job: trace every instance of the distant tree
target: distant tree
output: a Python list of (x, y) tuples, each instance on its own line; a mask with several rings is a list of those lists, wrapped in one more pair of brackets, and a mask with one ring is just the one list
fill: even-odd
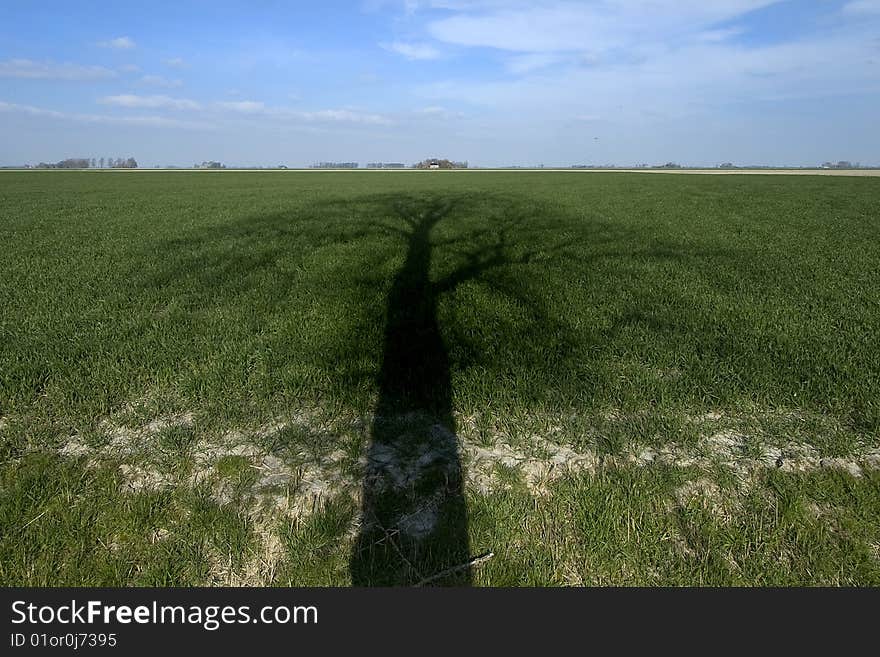
[(103, 157), (101, 157), (99, 161), (100, 163), (100, 168), (104, 168), (105, 158)]
[(438, 168), (441, 169), (449, 169), (468, 168), (468, 162), (454, 162), (447, 159), (429, 158), (414, 165), (415, 168), (424, 169)]
[(80, 169), (89, 168), (89, 160), (86, 158), (68, 158), (57, 163), (51, 168), (74, 169)]

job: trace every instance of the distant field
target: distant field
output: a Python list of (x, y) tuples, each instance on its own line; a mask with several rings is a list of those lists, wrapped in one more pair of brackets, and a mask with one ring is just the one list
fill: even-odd
[(626, 173), (485, 172), (481, 175), (269, 172), (160, 172), (132, 175), (53, 171), (0, 173), (0, 585), (393, 584), (554, 585), (700, 585), (880, 584), (880, 181), (871, 178), (783, 176), (648, 176)]
[[(731, 169), (707, 168), (653, 169), (649, 168), (629, 169), (595, 169), (549, 168), (525, 168), (507, 169), (475, 168), (447, 170), (441, 173), (559, 173), (582, 174), (610, 173), (687, 174), (710, 175), (794, 175), (817, 176), (873, 177), (880, 177), (880, 168), (870, 169), (752, 169), (745, 168)], [(218, 169), (187, 169), (144, 168), (140, 169), (96, 169), (91, 172), (112, 173), (143, 173), (148, 172), (159, 173), (172, 171), (182, 173), (198, 172), (203, 173), (238, 173), (242, 172), (257, 173), (278, 173), (280, 169), (238, 169), (234, 168)], [(375, 169), (363, 168), (357, 172), (381, 174), (407, 172), (421, 175), (425, 170), (408, 168), (390, 169)], [(351, 171), (344, 169), (308, 168), (310, 169), (286, 169), (287, 173), (312, 173), (321, 174)], [(41, 169), (32, 171), (44, 172), (53, 171)], [(27, 171), (24, 169), (15, 169), (12, 171)]]

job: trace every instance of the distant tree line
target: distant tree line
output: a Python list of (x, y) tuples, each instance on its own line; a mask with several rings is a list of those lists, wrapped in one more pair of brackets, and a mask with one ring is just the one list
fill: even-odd
[(821, 165), (822, 168), (831, 169), (845, 169), (860, 168), (861, 164), (857, 162), (854, 164), (848, 161), (838, 161), (837, 163), (825, 162)]
[(227, 167), (223, 163), (215, 161), (204, 161), (200, 164), (194, 164), (193, 168), (198, 169), (224, 169)]
[(94, 158), (70, 158), (54, 163), (39, 162), (34, 168), (49, 169), (76, 169), (99, 168), (124, 168), (129, 169), (138, 168), (138, 163), (132, 156), (126, 159), (120, 158), (102, 158), (98, 160)]
[(325, 169), (356, 169), (359, 167), (359, 163), (355, 162), (320, 162), (312, 165), (310, 168)]
[(54, 163), (50, 163), (40, 162), (35, 168), (56, 169), (75, 169), (90, 168), (91, 164), (90, 160), (86, 158), (70, 158)]

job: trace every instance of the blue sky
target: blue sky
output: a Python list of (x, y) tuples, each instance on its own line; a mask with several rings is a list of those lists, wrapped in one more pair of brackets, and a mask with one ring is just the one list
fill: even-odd
[(133, 156), (143, 165), (190, 164), (214, 158), (232, 165), (307, 165), (317, 161), (414, 161), (437, 155), (482, 165), (654, 164), (672, 160), (692, 165), (739, 164), (806, 165), (842, 159), (880, 165), (880, 0), (327, 0), (320, 2), (197, 0), (152, 3), (44, 0), (0, 3), (0, 164), (9, 165), (74, 157)]

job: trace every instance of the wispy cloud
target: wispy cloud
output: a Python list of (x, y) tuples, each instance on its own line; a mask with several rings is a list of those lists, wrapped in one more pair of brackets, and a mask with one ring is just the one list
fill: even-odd
[(308, 112), (295, 112), (291, 115), (307, 121), (322, 122), (332, 122), (355, 123), (370, 125), (389, 125), (393, 122), (388, 118), (378, 114), (358, 112), (344, 109), (328, 109)]
[(880, 0), (856, 0), (847, 3), (843, 8), (843, 12), (846, 14), (880, 14)]
[(162, 60), (162, 63), (166, 66), (177, 69), (184, 68), (186, 64), (185, 60), (181, 58), (170, 58)]
[(515, 3), (450, 3), (446, 7), (460, 10), (452, 16), (433, 21), (427, 27), (429, 33), (438, 41), (463, 46), (487, 47), (517, 52), (558, 52), (618, 48), (656, 38), (665, 39), (704, 31), (715, 25), (734, 19), (756, 9), (775, 4), (781, 0), (681, 0), (675, 3), (646, 0), (619, 0), (615, 2), (577, 3), (565, 2)]
[(97, 46), (114, 49), (125, 50), (136, 48), (136, 44), (129, 36), (122, 36), (115, 38), (99, 42), (98, 42)]
[(442, 106), (427, 106), (415, 111), (416, 116), (427, 117), (437, 119), (448, 120), (457, 118), (461, 118), (465, 115), (462, 112), (454, 111), (448, 109)]
[(344, 109), (301, 110), (287, 107), (269, 106), (260, 101), (250, 100), (203, 102), (190, 99), (169, 97), (164, 95), (147, 95), (121, 94), (102, 97), (98, 99), (99, 104), (130, 109), (151, 109), (198, 112), (205, 117), (217, 120), (225, 118), (230, 119), (246, 119), (259, 116), (261, 120), (272, 120), (282, 122), (321, 123), (346, 123), (368, 125), (388, 125), (392, 123), (391, 119), (381, 114)]
[(216, 103), (216, 106), (222, 109), (240, 113), (248, 114), (261, 113), (265, 112), (265, 104), (258, 101), (242, 100), (244, 101), (223, 101)]
[(128, 50), (133, 49), (137, 46), (134, 40), (127, 36), (122, 36), (120, 37), (114, 38), (98, 42), (97, 44), (99, 47), (120, 50)]
[(742, 104), (813, 99), (843, 94), (870, 93), (880, 89), (880, 81), (869, 63), (869, 31), (843, 33), (809, 37), (798, 41), (753, 47), (722, 42), (692, 42), (677, 48), (661, 47), (646, 49), (641, 57), (589, 67), (568, 68), (512, 80), (478, 81), (459, 79), (424, 85), (421, 90), (423, 97), (442, 102), (466, 102), (503, 112), (514, 106), (521, 117), (540, 117), (544, 120), (575, 115), (597, 115), (634, 125), (644, 124), (651, 117), (704, 116)]
[(283, 107), (275, 107), (267, 106), (262, 102), (246, 100), (247, 101), (224, 101), (213, 104), (221, 109), (244, 115), (258, 115), (264, 118), (290, 122), (329, 123), (345, 123), (369, 125), (388, 125), (392, 123), (391, 119), (383, 115), (346, 109), (328, 109), (307, 111)]
[[(530, 2), (479, 0), (474, 3), (451, 1), (443, 18), (432, 12), (425, 27), (438, 40), (465, 47), (492, 48), (501, 51), (506, 70), (516, 76), (465, 76), (426, 84), (418, 91), (430, 101), (466, 103), (506, 116), (513, 107), (524, 120), (548, 121), (597, 116), (631, 125), (654, 123), (658, 117), (708, 116), (732, 107), (758, 103), (814, 99), (842, 94), (877, 93), (880, 83), (869, 40), (876, 34), (867, 20), (842, 20), (823, 31), (757, 44), (739, 39), (749, 24), (737, 20), (760, 8), (776, 4), (776, 0), (679, 0), (675, 3), (650, 0), (624, 0), (575, 3), (552, 0)], [(854, 0), (842, 8), (842, 14), (880, 10), (880, 0)], [(589, 66), (583, 53), (589, 52)]]
[(116, 72), (101, 66), (87, 66), (69, 63), (60, 64), (51, 62), (39, 62), (27, 59), (11, 59), (0, 62), (0, 77), (13, 78), (80, 81), (85, 80), (92, 80), (116, 77)]
[(533, 54), (518, 55), (510, 58), (507, 62), (507, 66), (508, 70), (515, 74), (525, 74), (551, 66), (567, 60), (569, 58), (553, 53), (531, 53)]
[(412, 60), (431, 60), (441, 58), (441, 52), (433, 46), (423, 43), (412, 43), (396, 41), (389, 43), (381, 43), (381, 47), (389, 51), (394, 52)]
[(118, 116), (95, 114), (62, 112), (31, 106), (0, 101), (0, 112), (16, 113), (52, 119), (72, 121), (84, 123), (106, 124), (153, 127), (199, 129), (211, 129), (211, 125), (206, 123), (180, 120), (161, 116)]
[(177, 88), (182, 86), (182, 81), (178, 79), (170, 79), (163, 76), (155, 75), (145, 75), (139, 79), (141, 83), (153, 86), (167, 88)]
[(67, 115), (61, 112), (39, 108), (33, 106), (11, 103), (0, 101), (0, 111), (26, 114), (34, 116), (40, 116), (52, 118), (66, 118)]
[(733, 27), (731, 28), (708, 30), (698, 34), (695, 38), (699, 41), (711, 43), (722, 42), (742, 34), (744, 30), (740, 27)]
[(143, 96), (131, 94), (123, 94), (102, 97), (97, 101), (102, 104), (120, 107), (129, 108), (167, 109), (176, 110), (197, 110), (201, 109), (201, 104), (193, 100), (176, 98), (160, 95)]

